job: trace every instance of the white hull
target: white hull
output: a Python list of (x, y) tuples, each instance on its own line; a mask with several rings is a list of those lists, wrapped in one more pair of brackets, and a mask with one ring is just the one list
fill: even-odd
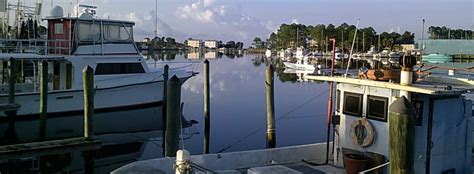
[(314, 71), (315, 69), (316, 68), (312, 65), (298, 64), (286, 62), (284, 62), (285, 67), (288, 68), (293, 69), (304, 70), (308, 70), (312, 71), (310, 70)]
[[(158, 79), (157, 81), (147, 82), (137, 84), (133, 84), (114, 87), (99, 88), (95, 90), (94, 101), (95, 109), (100, 110), (117, 108), (121, 107), (156, 103), (162, 101), (163, 81)], [(48, 113), (54, 115), (73, 114), (82, 113), (84, 105), (83, 100), (83, 90), (65, 90), (61, 91), (48, 92)], [(26, 93), (24, 94), (17, 94), (15, 97), (15, 102), (21, 105), (17, 113), (18, 117), (24, 116), (36, 118), (39, 113), (39, 93)], [(0, 96), (0, 103), (8, 103), (8, 96), (4, 94)], [(0, 118), (5, 119), (5, 115), (2, 111)]]

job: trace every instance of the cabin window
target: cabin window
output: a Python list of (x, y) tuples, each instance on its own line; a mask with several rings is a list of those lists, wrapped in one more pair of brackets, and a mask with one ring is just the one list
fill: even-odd
[(346, 114), (361, 117), (362, 113), (362, 101), (363, 95), (361, 94), (352, 93), (348, 92), (344, 92), (343, 111), (344, 114)]
[(130, 35), (131, 31), (131, 27), (127, 27), (119, 25), (115, 25), (109, 24), (111, 25), (105, 25), (104, 28), (104, 40), (109, 42), (124, 41), (130, 41), (131, 39)]
[(54, 34), (62, 34), (65, 32), (63, 31), (64, 29), (63, 23), (55, 23), (54, 26)]
[(98, 63), (95, 71), (95, 75), (102, 75), (121, 74), (128, 74), (141, 73), (145, 73), (145, 72), (141, 63)]
[(79, 23), (78, 22), (77, 32), (78, 38), (80, 41), (99, 42), (100, 40), (100, 28), (99, 24), (98, 24)]
[(367, 98), (367, 118), (381, 121), (385, 121), (387, 120), (388, 104), (388, 98), (384, 97), (370, 96), (370, 94)]
[(336, 90), (336, 111), (340, 111), (340, 105), (341, 91), (340, 90)]

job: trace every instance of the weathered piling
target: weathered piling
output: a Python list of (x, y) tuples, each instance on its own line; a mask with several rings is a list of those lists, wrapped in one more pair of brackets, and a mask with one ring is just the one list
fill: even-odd
[(84, 138), (87, 140), (92, 140), (94, 135), (93, 116), (94, 118), (94, 83), (93, 70), (91, 67), (87, 66), (83, 69), (83, 80), (84, 102)]
[[(15, 104), (15, 87), (16, 79), (15, 60), (12, 58), (10, 58), (7, 63), (8, 67), (8, 81), (9, 85), (8, 98), (8, 104), (12, 106)], [(5, 111), (8, 120), (8, 124), (7, 137), (12, 140), (16, 138), (16, 128), (15, 118), (17, 114), (17, 108), (14, 109), (10, 109)]]
[(8, 61), (8, 77), (9, 77), (8, 81), (9, 85), (9, 89), (8, 98), (9, 104), (14, 104), (15, 102), (15, 91), (16, 75), (15, 60), (12, 58), (11, 57)]
[(180, 121), (181, 113), (180, 115), (181, 91), (181, 83), (178, 77), (174, 76), (168, 81), (167, 88), (167, 99), (166, 103), (167, 111), (166, 115), (167, 119), (166, 125), (165, 146), (165, 156), (170, 157), (175, 156), (178, 149), (179, 143), (179, 132), (181, 123)]
[(42, 140), (46, 139), (46, 135), (47, 115), (47, 109), (48, 101), (47, 103), (48, 83), (48, 64), (46, 61), (42, 61), (39, 66), (40, 72), (40, 131), (39, 129), (40, 134), (39, 136), (40, 140)]
[(209, 61), (206, 59), (204, 62), (204, 113), (205, 125), (204, 144), (203, 148), (204, 146), (203, 152), (204, 154), (208, 154), (209, 153), (210, 141), (210, 96), (210, 78), (209, 65)]
[[(162, 112), (162, 136), (164, 140), (164, 138), (166, 134), (166, 125), (167, 121), (166, 117), (166, 113), (167, 107), (166, 109), (167, 93), (167, 85), (169, 78), (169, 67), (167, 64), (164, 66), (163, 79), (163, 87)], [(164, 149), (165, 145), (165, 141), (162, 141), (162, 146)], [(164, 157), (165, 154), (165, 150), (162, 151)]]
[(394, 103), (390, 105), (389, 118), (389, 133), (390, 155), (390, 173), (414, 174), (414, 138), (415, 132), (414, 119), (414, 115), (415, 111), (409, 100), (404, 96), (400, 96)]
[(268, 65), (266, 68), (266, 78), (265, 82), (266, 90), (266, 98), (267, 118), (267, 131), (266, 135), (267, 143), (267, 148), (275, 148), (276, 146), (275, 124), (274, 103), (274, 72), (273, 65)]

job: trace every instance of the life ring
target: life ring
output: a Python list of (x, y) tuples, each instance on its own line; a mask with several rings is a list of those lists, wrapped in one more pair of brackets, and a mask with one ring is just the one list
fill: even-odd
[(364, 118), (356, 120), (355, 120), (351, 123), (350, 132), (350, 136), (351, 140), (353, 143), (362, 147), (366, 147), (371, 145), (374, 141), (375, 134), (374, 130), (372, 126), (368, 120)]

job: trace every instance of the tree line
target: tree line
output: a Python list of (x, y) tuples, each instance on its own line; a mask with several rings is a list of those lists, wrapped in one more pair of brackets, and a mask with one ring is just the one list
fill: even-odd
[(456, 29), (449, 28), (445, 26), (440, 27), (438, 26), (430, 26), (428, 29), (429, 39), (474, 39), (474, 33), (472, 30)]
[[(310, 25), (296, 24), (282, 24), (277, 31), (270, 34), (269, 38), (264, 41), (260, 38), (255, 38), (252, 45), (256, 48), (268, 48), (280, 50), (281, 49), (301, 47), (300, 46), (316, 51), (328, 51), (332, 50), (332, 44), (327, 40), (331, 37), (336, 39), (337, 48), (346, 51), (350, 50), (352, 45), (356, 29), (356, 26), (345, 23), (338, 26), (331, 24), (326, 25), (320, 24), (314, 26)], [(396, 45), (401, 44), (414, 44), (414, 34), (408, 31), (402, 33), (388, 32), (377, 33), (374, 28), (370, 27), (365, 28), (359, 28), (357, 34), (354, 47), (355, 50), (364, 52), (369, 50), (373, 46), (378, 50), (386, 49), (390, 50), (396, 48)]]

